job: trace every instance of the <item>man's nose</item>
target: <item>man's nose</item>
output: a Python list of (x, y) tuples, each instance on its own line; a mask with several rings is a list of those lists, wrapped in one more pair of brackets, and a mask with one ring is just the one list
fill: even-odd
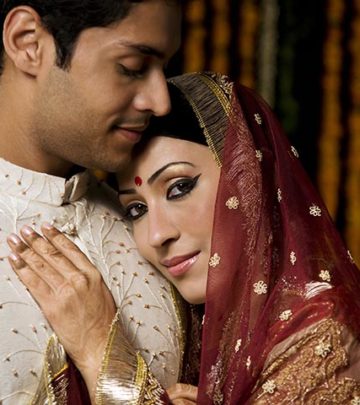
[(142, 83), (141, 88), (139, 92), (136, 96), (134, 103), (137, 110), (142, 111), (150, 111), (153, 115), (157, 116), (161, 116), (165, 115), (170, 112), (171, 107), (170, 98), (167, 84), (165, 76), (163, 71), (156, 71), (150, 73), (148, 78)]

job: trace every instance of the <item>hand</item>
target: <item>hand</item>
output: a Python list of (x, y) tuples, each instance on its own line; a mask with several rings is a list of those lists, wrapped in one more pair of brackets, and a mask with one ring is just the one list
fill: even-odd
[(196, 404), (198, 389), (197, 387), (192, 385), (186, 384), (176, 384), (168, 388), (167, 393), (172, 404), (177, 405), (192, 405)]
[(97, 375), (100, 368), (104, 350), (110, 325), (116, 313), (116, 308), (111, 294), (104, 283), (100, 274), (83, 253), (65, 236), (49, 224), (44, 224), (42, 231), (46, 239), (42, 237), (31, 228), (26, 226), (22, 228), (21, 234), (26, 244), (16, 235), (9, 235), (8, 243), (13, 253), (9, 257), (10, 264), (37, 302), (63, 345), (66, 351), (82, 374), (87, 385), (91, 397), (95, 391)]

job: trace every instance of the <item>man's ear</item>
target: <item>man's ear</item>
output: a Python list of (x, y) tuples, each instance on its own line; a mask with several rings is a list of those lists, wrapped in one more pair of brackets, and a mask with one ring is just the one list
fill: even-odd
[(4, 49), (7, 56), (19, 70), (32, 76), (37, 76), (43, 58), (45, 44), (44, 37), (50, 35), (42, 26), (40, 17), (35, 10), (30, 7), (24, 6), (19, 6), (11, 10), (6, 17), (4, 24), (3, 37)]

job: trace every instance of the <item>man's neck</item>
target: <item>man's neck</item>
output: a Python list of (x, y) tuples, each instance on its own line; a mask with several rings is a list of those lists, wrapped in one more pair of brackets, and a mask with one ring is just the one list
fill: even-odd
[(38, 141), (32, 131), (32, 123), (35, 112), (34, 110), (33, 81), (27, 80), (16, 71), (9, 69), (0, 76), (0, 157), (18, 166), (34, 171), (62, 177), (68, 177), (73, 170), (73, 164), (62, 159), (57, 156), (49, 154)]
[(28, 141), (23, 141), (15, 136), (11, 137), (11, 130), (5, 134), (2, 129), (0, 132), (0, 157), (9, 162), (16, 165), (32, 171), (38, 172), (61, 177), (69, 177), (73, 174), (75, 170), (80, 171), (70, 163), (51, 155), (41, 152)]

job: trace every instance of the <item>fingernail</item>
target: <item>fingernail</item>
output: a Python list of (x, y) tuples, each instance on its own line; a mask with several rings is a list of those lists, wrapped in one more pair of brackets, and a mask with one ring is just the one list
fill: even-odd
[(10, 234), (8, 238), (13, 244), (17, 245), (21, 243), (21, 239), (15, 234)]
[(20, 258), (20, 257), (16, 254), (12, 252), (9, 254), (9, 258), (13, 261), (15, 262), (21, 259)]
[(21, 232), (26, 235), (29, 236), (33, 234), (34, 234), (34, 230), (30, 227), (26, 225), (21, 228)]
[(50, 223), (46, 222), (42, 224), (42, 227), (47, 230), (53, 230), (54, 228)]

